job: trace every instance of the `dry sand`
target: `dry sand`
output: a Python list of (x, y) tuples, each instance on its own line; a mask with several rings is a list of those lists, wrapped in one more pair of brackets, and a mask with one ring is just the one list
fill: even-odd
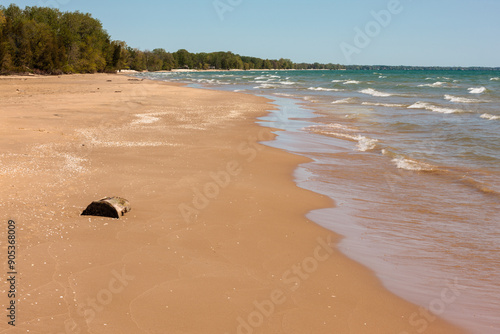
[[(293, 183), (292, 172), (305, 159), (258, 143), (273, 137), (269, 130), (255, 125), (255, 118), (266, 114), (271, 107), (266, 99), (248, 95), (187, 88), (161, 82), (137, 81), (121, 75), (75, 75), (59, 77), (0, 77), (0, 186), (1, 252), (6, 255), (8, 219), (14, 220), (17, 226), (16, 327), (7, 325), (7, 291), (0, 296), (2, 312), (0, 333), (247, 333), (385, 333), (462, 333), (455, 328), (420, 308), (388, 292), (369, 270), (342, 255), (334, 246), (340, 237), (306, 220), (305, 215), (309, 210), (335, 205), (329, 199), (299, 188)], [(133, 210), (120, 220), (79, 216), (91, 201), (107, 196), (122, 196), (131, 202)], [(7, 271), (7, 258), (2, 259), (2, 277)]]

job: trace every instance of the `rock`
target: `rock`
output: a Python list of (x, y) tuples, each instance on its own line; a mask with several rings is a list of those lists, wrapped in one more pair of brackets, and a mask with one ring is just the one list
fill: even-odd
[(118, 197), (107, 197), (98, 201), (94, 201), (83, 211), (81, 215), (86, 216), (97, 216), (114, 218), (118, 219), (126, 213), (130, 211), (131, 207), (129, 201), (125, 199)]

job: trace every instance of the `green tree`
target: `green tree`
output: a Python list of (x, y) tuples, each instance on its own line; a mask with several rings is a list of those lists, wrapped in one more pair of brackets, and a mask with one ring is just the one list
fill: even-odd
[(191, 55), (188, 51), (184, 49), (179, 50), (173, 54), (175, 60), (178, 67), (183, 67), (194, 68), (193, 63), (193, 59), (192, 61)]
[(4, 10), (4, 9), (1, 5), (0, 7), (0, 34), (1, 34), (3, 26), (6, 22), (6, 18), (3, 12)]
[(265, 59), (267, 60), (264, 60), (264, 62), (262, 66), (262, 69), (273, 69), (273, 66), (270, 60), (269, 59)]

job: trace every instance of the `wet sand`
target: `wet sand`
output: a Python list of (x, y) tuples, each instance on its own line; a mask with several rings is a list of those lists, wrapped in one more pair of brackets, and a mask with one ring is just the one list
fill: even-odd
[[(75, 75), (59, 77), (0, 77), (0, 199), (2, 252), (6, 255), (8, 219), (16, 222), (17, 259), (16, 327), (9, 326), (5, 316), (0, 324), (0, 333), (359, 333), (462, 333), (458, 329), (422, 309), (388, 292), (369, 270), (341, 254), (335, 247), (340, 237), (304, 218), (309, 211), (335, 205), (327, 198), (297, 187), (292, 178), (293, 170), (306, 159), (258, 143), (274, 138), (269, 130), (255, 124), (255, 119), (266, 114), (272, 107), (266, 99), (243, 94), (193, 89), (160, 82), (141, 81), (120, 75)], [(131, 202), (132, 210), (119, 220), (79, 216), (90, 202), (108, 196), (122, 196)], [(6, 315), (10, 298), (3, 292), (0, 304)], [(7, 261), (5, 257), (1, 268), (7, 273)], [(442, 295), (453, 293), (452, 287)]]

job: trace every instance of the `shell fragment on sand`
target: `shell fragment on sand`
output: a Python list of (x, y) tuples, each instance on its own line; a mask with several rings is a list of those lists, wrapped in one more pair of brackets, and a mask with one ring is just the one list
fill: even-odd
[(114, 218), (118, 219), (126, 213), (130, 211), (131, 207), (129, 201), (125, 199), (118, 197), (107, 197), (100, 200), (92, 202), (81, 214), (83, 216), (97, 216)]

